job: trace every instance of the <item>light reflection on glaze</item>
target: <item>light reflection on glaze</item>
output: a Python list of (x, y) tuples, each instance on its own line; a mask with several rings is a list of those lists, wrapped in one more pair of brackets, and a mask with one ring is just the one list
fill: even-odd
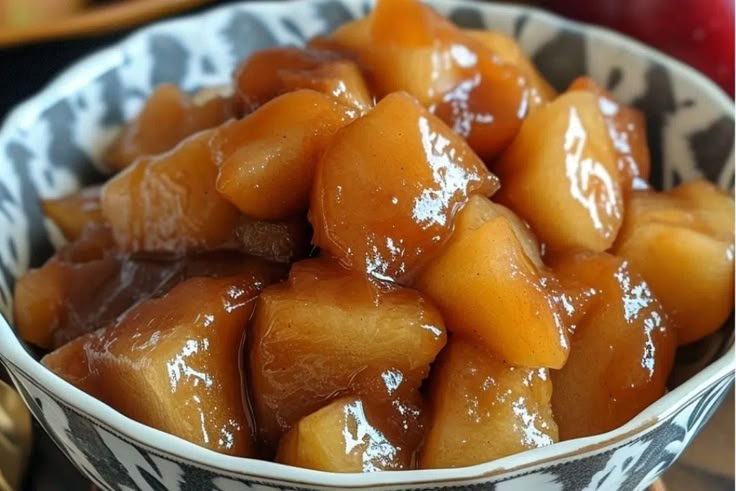
[(187, 363), (187, 358), (198, 354), (202, 346), (202, 351), (206, 351), (208, 343), (206, 339), (200, 342), (193, 339), (186, 341), (181, 351), (174, 358), (166, 363), (167, 372), (169, 376), (170, 385), (172, 393), (176, 392), (178, 383), (183, 377), (195, 387), (197, 387), (201, 381), (207, 389), (213, 385), (213, 378), (208, 374), (204, 372), (196, 370)]
[(491, 124), (494, 120), (494, 116), (490, 113), (478, 113), (470, 110), (470, 101), (472, 92), (480, 85), (482, 78), (480, 74), (476, 74), (473, 76), (464, 80), (451, 90), (444, 94), (442, 102), (450, 105), (452, 112), (452, 129), (459, 135), (465, 138), (469, 136), (475, 123), (484, 124)]
[(401, 384), (403, 380), (403, 374), (397, 370), (389, 369), (380, 374), (385, 384), (388, 395), (391, 396), (398, 389)]
[[(624, 261), (614, 274), (620, 288), (625, 322), (632, 323), (638, 321), (642, 313), (646, 314), (650, 306), (655, 302), (648, 285), (641, 279), (638, 284), (632, 284), (628, 262)], [(641, 360), (641, 366), (646, 369), (650, 377), (654, 376), (656, 349), (652, 335), (653, 331), (661, 331), (665, 329), (662, 318), (656, 310), (651, 310), (646, 318), (642, 319), (643, 331), (645, 338)]]
[(426, 187), (419, 197), (415, 198), (412, 213), (413, 220), (425, 229), (435, 226), (446, 226), (450, 213), (449, 206), (451, 201), (456, 194), (465, 192), (468, 182), (480, 181), (480, 176), (474, 173), (469, 172), (462, 167), (462, 156), (458, 155), (448, 139), (431, 129), (429, 121), (424, 117), (419, 117), (418, 126), (425, 158), (432, 172), (433, 181), (437, 185), (433, 188)]
[(476, 66), (478, 62), (478, 56), (466, 46), (461, 44), (454, 44), (450, 46), (449, 51), (452, 58), (459, 67), (464, 68), (472, 68)]
[(397, 461), (398, 450), (386, 437), (367, 420), (364, 410), (362, 401), (356, 400), (344, 406), (344, 413), (345, 423), (342, 432), (345, 443), (345, 453), (349, 454), (357, 451), (361, 453), (363, 472), (374, 472), (393, 467), (393, 462)]
[(520, 397), (511, 403), (511, 407), (513, 412), (516, 417), (516, 420), (513, 426), (517, 433), (521, 435), (521, 442), (525, 447), (532, 448), (545, 446), (553, 444), (554, 440), (544, 431), (549, 431), (549, 425), (535, 414), (529, 412), (526, 401), (524, 397)]
[(588, 137), (576, 109), (571, 106), (569, 116), (569, 123), (565, 136), (563, 148), (566, 153), (565, 158), (565, 170), (570, 186), (570, 195), (586, 209), (594, 227), (604, 238), (611, 238), (616, 231), (612, 225), (609, 217), (620, 218), (622, 215), (616, 193), (613, 179), (607, 170), (601, 163), (589, 158), (583, 158), (582, 154), (587, 142)]

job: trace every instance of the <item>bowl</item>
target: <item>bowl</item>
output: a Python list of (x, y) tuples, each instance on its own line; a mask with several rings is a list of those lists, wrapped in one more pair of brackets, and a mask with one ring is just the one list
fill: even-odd
[[(644, 489), (678, 457), (726, 395), (734, 377), (733, 318), (721, 330), (693, 346), (680, 350), (668, 393), (622, 427), (608, 433), (564, 442), (466, 468), (355, 474), (335, 474), (222, 455), (137, 423), (60, 379), (37, 362), (32, 350), (16, 337), (12, 327), (12, 290), (14, 279), (30, 267), (40, 265), (60, 242), (60, 235), (40, 211), (38, 199), (56, 197), (105, 178), (106, 171), (99, 162), (102, 151), (123, 122), (135, 114), (156, 83), (173, 82), (187, 90), (227, 83), (237, 62), (256, 50), (276, 44), (302, 44), (306, 38), (330, 31), (343, 22), (366, 13), (372, 6), (363, 0), (300, 0), (296, 1), (231, 4), (195, 16), (155, 24), (73, 65), (40, 93), (12, 112), (0, 132), (0, 308), (7, 321), (0, 318), (0, 358), (37, 420), (69, 458), (93, 482), (104, 489), (182, 490), (197, 489), (241, 490), (250, 489), (420, 489), (575, 490)], [(527, 7), (454, 0), (429, 2), (461, 26), (498, 29), (516, 37), (547, 78), (560, 90), (579, 75), (588, 74), (611, 90), (618, 99), (642, 109), (646, 113), (653, 163), (652, 178), (655, 186), (665, 188), (701, 175), (730, 190), (734, 183), (734, 103), (711, 82), (688, 67), (613, 32), (576, 23)]]

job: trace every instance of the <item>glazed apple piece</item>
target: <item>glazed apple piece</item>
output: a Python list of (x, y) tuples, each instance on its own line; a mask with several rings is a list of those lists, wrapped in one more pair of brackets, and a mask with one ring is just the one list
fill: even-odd
[(528, 240), (524, 246), (520, 238), (530, 233), (520, 221), (507, 218), (512, 212), (481, 197), (473, 196), (458, 216), (452, 237), (441, 251), (420, 274), (415, 284), (416, 288), (428, 295), (440, 309), (450, 331), (479, 341), (503, 360), (512, 365), (561, 368), (567, 359), (569, 348), (566, 331), (553, 296), (544, 286), (538, 249)]
[(108, 229), (100, 226), (87, 227), (81, 239), (65, 246), (40, 268), (31, 270), (17, 280), (14, 297), (15, 324), (21, 337), (28, 342), (47, 349), (57, 347), (80, 336), (110, 324), (128, 309), (140, 302), (165, 293), (185, 278), (197, 276), (219, 276), (246, 273), (256, 276), (265, 284), (281, 280), (286, 275), (287, 267), (234, 252), (217, 252), (181, 257), (162, 255), (127, 257), (117, 255), (112, 237)]
[(602, 433), (621, 426), (665, 393), (667, 378), (672, 367), (676, 345), (676, 337), (665, 311), (646, 283), (626, 260), (606, 253), (578, 252), (571, 251), (553, 258), (550, 265), (563, 284), (568, 281), (581, 283), (598, 291), (571, 336), (571, 351), (567, 362), (562, 369), (552, 371), (553, 392), (552, 397), (553, 411), (563, 440)]
[(649, 191), (634, 191), (629, 199), (623, 225), (613, 249), (614, 253), (626, 258), (643, 276), (668, 313), (680, 344), (693, 342), (715, 331), (724, 324), (734, 307), (734, 201), (732, 196), (718, 189), (708, 181), (700, 180), (684, 184), (664, 193)]
[(456, 218), (455, 230), (477, 229), (487, 222), (500, 217), (507, 222), (523, 249), (524, 255), (539, 268), (544, 268), (539, 242), (527, 223), (508, 208), (480, 195), (474, 195), (469, 197), (467, 202)]
[(277, 462), (289, 465), (332, 472), (368, 472), (406, 469), (411, 467), (412, 453), (391, 439), (390, 430), (386, 424), (386, 415), (378, 408), (367, 401), (355, 396), (347, 396), (336, 400), (315, 412), (303, 418), (281, 438), (276, 457)]
[(203, 91), (191, 98), (173, 84), (162, 84), (155, 89), (144, 105), (139, 115), (124, 127), (121, 132), (108, 148), (103, 159), (112, 170), (121, 170), (134, 162), (138, 157), (154, 155), (170, 150), (186, 137), (203, 130), (215, 127), (231, 118), (238, 116), (240, 111), (232, 97), (219, 95), (216, 91)]
[(323, 64), (313, 69), (286, 71), (281, 72), (281, 80), (286, 92), (301, 89), (311, 89), (334, 97), (343, 105), (356, 109), (359, 114), (365, 114), (373, 105), (373, 99), (369, 92), (362, 74), (356, 63), (350, 60), (342, 59)]
[[(393, 2), (379, 2), (373, 12), (367, 17), (343, 24), (327, 37), (311, 40), (310, 45), (344, 53), (357, 59), (364, 71), (370, 89), (380, 98), (397, 91), (406, 91), (426, 106), (436, 101), (437, 96), (455, 87), (461, 74), (460, 70), (447, 54), (449, 50), (446, 42), (454, 38), (455, 28), (448, 20), (417, 3), (406, 1)], [(406, 20), (399, 25), (390, 23), (392, 14)]]
[(353, 111), (338, 103), (331, 97), (312, 90), (304, 89), (285, 94), (267, 103), (243, 119), (227, 123), (216, 130), (210, 143), (212, 158), (219, 168), (217, 176), (217, 191), (249, 217), (266, 220), (278, 220), (305, 213), (308, 207), (316, 161), (336, 131), (349, 122)]
[(499, 58), (504, 63), (516, 67), (524, 78), (530, 91), (529, 102), (532, 109), (536, 106), (542, 105), (553, 100), (557, 94), (553, 87), (548, 83), (513, 38), (497, 31), (483, 30), (468, 30), (463, 31)]
[[(405, 91), (416, 97), (419, 102), (429, 108), (465, 139), (482, 159), (491, 159), (511, 141), (526, 113), (528, 95), (523, 77), (517, 68), (502, 61), (478, 42), (429, 7), (413, 0), (380, 0), (368, 18), (344, 25), (327, 39), (320, 39), (316, 44), (348, 53), (357, 58), (365, 72), (371, 88), (379, 98), (396, 91)], [(398, 25), (395, 19), (403, 19)]]
[(14, 323), (21, 338), (39, 347), (48, 349), (54, 346), (54, 334), (57, 330), (64, 329), (74, 305), (85, 301), (119, 273), (120, 265), (118, 260), (108, 253), (115, 247), (110, 230), (101, 225), (92, 225), (86, 229), (79, 239), (65, 246), (40, 268), (30, 270), (16, 280), (13, 299)]
[(323, 64), (342, 59), (342, 55), (327, 50), (307, 49), (286, 46), (269, 48), (257, 51), (248, 57), (237, 69), (234, 76), (234, 80), (238, 96), (249, 112), (254, 110), (274, 98), (286, 92), (282, 78), (283, 72), (295, 72), (314, 69)]
[(643, 113), (635, 108), (617, 103), (609, 92), (588, 77), (580, 77), (573, 82), (568, 90), (572, 91), (577, 90), (589, 91), (597, 97), (600, 110), (607, 124), (610, 138), (617, 155), (617, 163), (623, 191), (627, 192), (635, 188), (648, 187), (647, 181), (650, 173), (650, 157), (646, 134), (646, 123)]
[(247, 107), (254, 109), (283, 93), (303, 89), (310, 89), (334, 97), (343, 105), (354, 108), (360, 113), (367, 111), (372, 105), (372, 100), (362, 74), (354, 62), (337, 53), (324, 50), (289, 47), (275, 47), (255, 53), (243, 63), (236, 74), (236, 83), (239, 95)]
[(510, 144), (519, 130), (522, 121), (527, 115), (530, 95), (525, 80), (519, 71), (512, 65), (502, 63), (489, 52), (485, 52), (480, 46), (472, 48), (473, 44), (469, 42), (468, 54), (477, 58), (477, 66), (472, 69), (465, 69), (461, 81), (453, 88), (445, 93), (431, 108), (432, 112), (445, 122), (459, 135), (466, 139), (471, 148), (485, 161), (493, 159)]
[[(249, 386), (253, 408), (262, 441), (273, 449), (280, 437), (302, 418), (314, 412), (337, 397), (347, 393), (365, 397), (375, 403), (388, 403), (399, 409), (396, 418), (416, 418), (416, 390), (428, 373), (430, 364), (445, 343), (445, 332), (441, 317), (434, 307), (416, 291), (385, 284), (378, 284), (361, 273), (347, 271), (324, 259), (297, 262), (291, 270), (288, 282), (265, 289), (258, 300), (249, 334)], [(418, 444), (422, 434), (416, 435), (417, 422), (406, 421), (406, 433), (401, 438), (407, 447)]]
[(702, 229), (710, 230), (713, 235), (723, 240), (733, 239), (734, 231), (734, 200), (733, 195), (718, 188), (711, 182), (704, 179), (697, 179), (673, 188), (665, 193), (681, 200), (685, 207), (689, 207), (703, 223)]
[(100, 223), (104, 221), (101, 210), (100, 203), (101, 186), (90, 186), (70, 195), (61, 198), (44, 200), (41, 202), (44, 215), (57, 225), (65, 238), (71, 241), (79, 238), (88, 223)]
[(550, 399), (553, 392), (548, 370), (516, 367), (507, 364), (484, 347), (461, 336), (454, 335), (433, 366), (430, 381), (431, 419), (419, 459), (420, 469), (460, 467), (483, 463), (530, 449), (550, 445), (558, 440), (558, 430), (554, 419)]
[(343, 55), (325, 50), (290, 47), (276, 47), (255, 52), (241, 65), (235, 75), (235, 81), (240, 98), (247, 107), (253, 110), (281, 94), (300, 89), (311, 89), (334, 97), (342, 104), (357, 110), (361, 113), (367, 111), (372, 105), (372, 100), (362, 75), (356, 64)]
[(456, 212), (472, 193), (492, 195), (498, 187), (498, 181), (465, 143), (446, 126), (405, 93), (395, 93), (386, 97), (365, 116), (345, 127), (334, 137), (317, 166), (309, 217), (314, 229), (314, 243), (340, 260), (344, 266), (380, 277), (403, 281), (409, 278), (421, 264), (437, 252), (450, 233)]
[(574, 91), (563, 94), (547, 105), (538, 109), (525, 120), (517, 136), (493, 168), (503, 183), (501, 190), (494, 199), (512, 209), (530, 224), (536, 234), (549, 250), (561, 250), (578, 247), (599, 251), (607, 250), (614, 242), (623, 218), (623, 201), (616, 155), (611, 144), (606, 123), (600, 112), (596, 96), (585, 91)]
[(189, 137), (170, 152), (156, 156), (138, 159), (134, 165), (109, 180), (103, 188), (101, 200), (103, 216), (111, 225), (117, 243), (123, 251), (158, 251), (179, 252), (191, 250), (208, 250), (231, 246), (236, 241), (235, 230), (240, 214), (236, 208), (218, 194), (216, 187), (217, 169), (210, 153), (209, 142), (214, 130), (208, 130)]
[(243, 406), (238, 360), (244, 329), (253, 308), (253, 300), (263, 283), (251, 274), (224, 278), (194, 278), (180, 284), (163, 297), (140, 304), (116, 324), (79, 338), (43, 358), (42, 363), (62, 378), (131, 418), (204, 447), (226, 454), (240, 456), (254, 456), (256, 452), (253, 426)]

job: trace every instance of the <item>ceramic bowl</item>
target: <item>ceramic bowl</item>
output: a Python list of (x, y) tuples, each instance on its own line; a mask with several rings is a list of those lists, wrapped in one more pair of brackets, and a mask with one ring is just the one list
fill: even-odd
[[(0, 308), (8, 322), (0, 320), (0, 358), (36, 418), (75, 465), (99, 487), (116, 490), (223, 490), (381, 489), (612, 490), (644, 489), (677, 458), (726, 395), (734, 377), (733, 320), (713, 336), (679, 353), (670, 392), (622, 427), (602, 435), (568, 441), (467, 468), (358, 474), (333, 474), (218, 454), (135, 422), (61, 380), (38, 363), (28, 348), (13, 334), (11, 310), (13, 281), (29, 267), (41, 264), (59, 242), (59, 234), (40, 212), (38, 197), (57, 197), (105, 177), (99, 156), (121, 123), (135, 114), (156, 83), (173, 82), (188, 90), (227, 82), (236, 63), (255, 50), (277, 44), (299, 44), (371, 9), (364, 0), (302, 1), (232, 4), (192, 17), (152, 25), (70, 67), (47, 88), (10, 114), (0, 134)], [(653, 161), (653, 183), (664, 188), (702, 175), (731, 190), (734, 182), (734, 113), (732, 101), (701, 75), (679, 63), (612, 32), (575, 23), (526, 7), (444, 0), (430, 3), (461, 26), (494, 28), (515, 36), (549, 80), (561, 90), (578, 75), (587, 74), (611, 89), (619, 100), (635, 105), (646, 113)]]

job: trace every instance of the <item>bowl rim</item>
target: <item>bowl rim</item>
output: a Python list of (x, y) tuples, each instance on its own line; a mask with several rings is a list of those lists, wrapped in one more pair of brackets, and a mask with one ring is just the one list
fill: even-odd
[[(79, 414), (112, 433), (129, 440), (155, 454), (176, 462), (200, 465), (235, 478), (259, 478), (271, 481), (338, 488), (363, 488), (376, 486), (413, 485), (459, 481), (483, 480), (495, 475), (531, 470), (554, 462), (598, 453), (611, 446), (621, 446), (663, 423), (669, 416), (695, 399), (703, 392), (723, 378), (732, 376), (736, 360), (733, 342), (723, 355), (648, 407), (623, 426), (603, 434), (561, 442), (477, 465), (452, 469), (391, 471), (376, 473), (334, 473), (301, 468), (260, 460), (229, 456), (209, 450), (131, 419), (68, 383), (44, 367), (27, 352), (6, 319), (0, 314), (0, 360), (8, 364), (11, 372), (19, 372)], [(35, 95), (11, 110), (0, 128), (0, 139), (15, 131), (29, 129), (46, 108), (122, 62), (123, 47), (160, 29), (169, 29), (184, 25), (202, 17), (222, 15), (231, 10), (262, 13), (281, 12), (287, 3), (292, 11), (313, 4), (312, 0), (236, 2), (211, 8), (197, 14), (156, 22), (138, 29), (118, 42), (90, 54), (71, 64)], [(450, 8), (467, 7), (483, 13), (500, 13), (507, 16), (527, 15), (556, 28), (581, 33), (604, 44), (615, 44), (637, 56), (652, 60), (666, 68), (680, 79), (687, 79), (702, 90), (729, 118), (734, 119), (733, 101), (714, 83), (693, 68), (641, 43), (609, 29), (570, 20), (534, 7), (492, 3), (478, 3), (471, 0), (429, 0), (429, 4)], [(366, 3), (361, 0), (340, 0), (344, 4), (358, 8)]]

